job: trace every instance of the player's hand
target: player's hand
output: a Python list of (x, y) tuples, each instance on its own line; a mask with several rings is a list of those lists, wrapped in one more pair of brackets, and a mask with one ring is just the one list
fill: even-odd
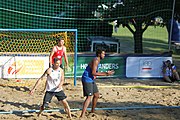
[(57, 86), (57, 90), (58, 89), (62, 90), (62, 85), (58, 85), (60, 86)]
[(71, 68), (69, 66), (65, 66), (65, 68), (67, 71), (71, 71)]
[(43, 93), (47, 92), (46, 91), (46, 86), (42, 92)]
[(35, 89), (33, 89), (29, 92), (30, 96), (31, 94), (32, 96), (35, 91)]
[(114, 70), (110, 70), (108, 71), (107, 72), (108, 75), (112, 75), (116, 72)]

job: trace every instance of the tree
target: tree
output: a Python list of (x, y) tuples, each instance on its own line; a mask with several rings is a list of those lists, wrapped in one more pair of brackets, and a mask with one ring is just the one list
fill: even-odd
[(118, 4), (114, 7), (109, 7), (109, 10), (105, 10), (107, 11), (102, 15), (104, 19), (111, 18), (111, 20), (117, 20), (118, 25), (122, 25), (123, 27), (127, 27), (133, 35), (134, 37), (134, 44), (135, 42), (134, 51), (136, 53), (143, 53), (143, 49), (142, 38), (144, 31), (151, 25), (159, 25), (163, 26), (166, 25), (171, 18), (172, 16), (173, 4), (173, 0), (160, 0), (162, 1), (154, 0), (124, 0), (123, 3), (124, 4)]

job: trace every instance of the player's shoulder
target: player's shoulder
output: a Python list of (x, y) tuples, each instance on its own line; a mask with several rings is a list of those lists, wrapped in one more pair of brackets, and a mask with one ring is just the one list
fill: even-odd
[(62, 69), (59, 65), (58, 70), (63, 70), (63, 67)]
[(58, 49), (58, 46), (56, 45), (52, 47), (54, 48), (52, 49)]
[(64, 70), (60, 67), (59, 66), (59, 71), (62, 72), (64, 72)]
[(62, 46), (63, 50), (66, 50), (66, 46)]
[(99, 62), (99, 61), (96, 56), (95, 58), (93, 58), (92, 62), (98, 64)]
[(99, 61), (97, 57), (95, 57), (94, 56), (93, 61), (97, 61), (98, 62)]
[(52, 51), (57, 51), (57, 46), (55, 46), (57, 45), (53, 46)]
[(176, 69), (176, 67), (173, 63), (171, 67), (173, 68), (171, 69)]
[(46, 73), (49, 74), (51, 73), (53, 69), (52, 68), (52, 67), (48, 68), (47, 67)]

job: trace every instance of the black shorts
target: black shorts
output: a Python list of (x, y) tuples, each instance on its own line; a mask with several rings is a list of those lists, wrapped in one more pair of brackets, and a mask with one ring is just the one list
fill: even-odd
[(97, 86), (95, 82), (82, 82), (83, 88), (83, 92), (84, 96), (91, 96), (95, 93), (99, 92)]
[(43, 101), (43, 104), (47, 104), (51, 102), (52, 97), (55, 96), (59, 102), (60, 101), (66, 99), (67, 97), (64, 92), (65, 91), (53, 92), (46, 91)]

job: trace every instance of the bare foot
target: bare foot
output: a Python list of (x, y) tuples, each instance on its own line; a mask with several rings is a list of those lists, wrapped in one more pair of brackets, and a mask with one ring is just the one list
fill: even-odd
[(96, 110), (91, 110), (91, 113), (94, 113), (95, 111)]
[(42, 105), (40, 108), (40, 111), (39, 111), (37, 116), (39, 117), (41, 113), (42, 113), (44, 109)]
[(82, 115), (78, 118), (85, 118), (85, 115)]

